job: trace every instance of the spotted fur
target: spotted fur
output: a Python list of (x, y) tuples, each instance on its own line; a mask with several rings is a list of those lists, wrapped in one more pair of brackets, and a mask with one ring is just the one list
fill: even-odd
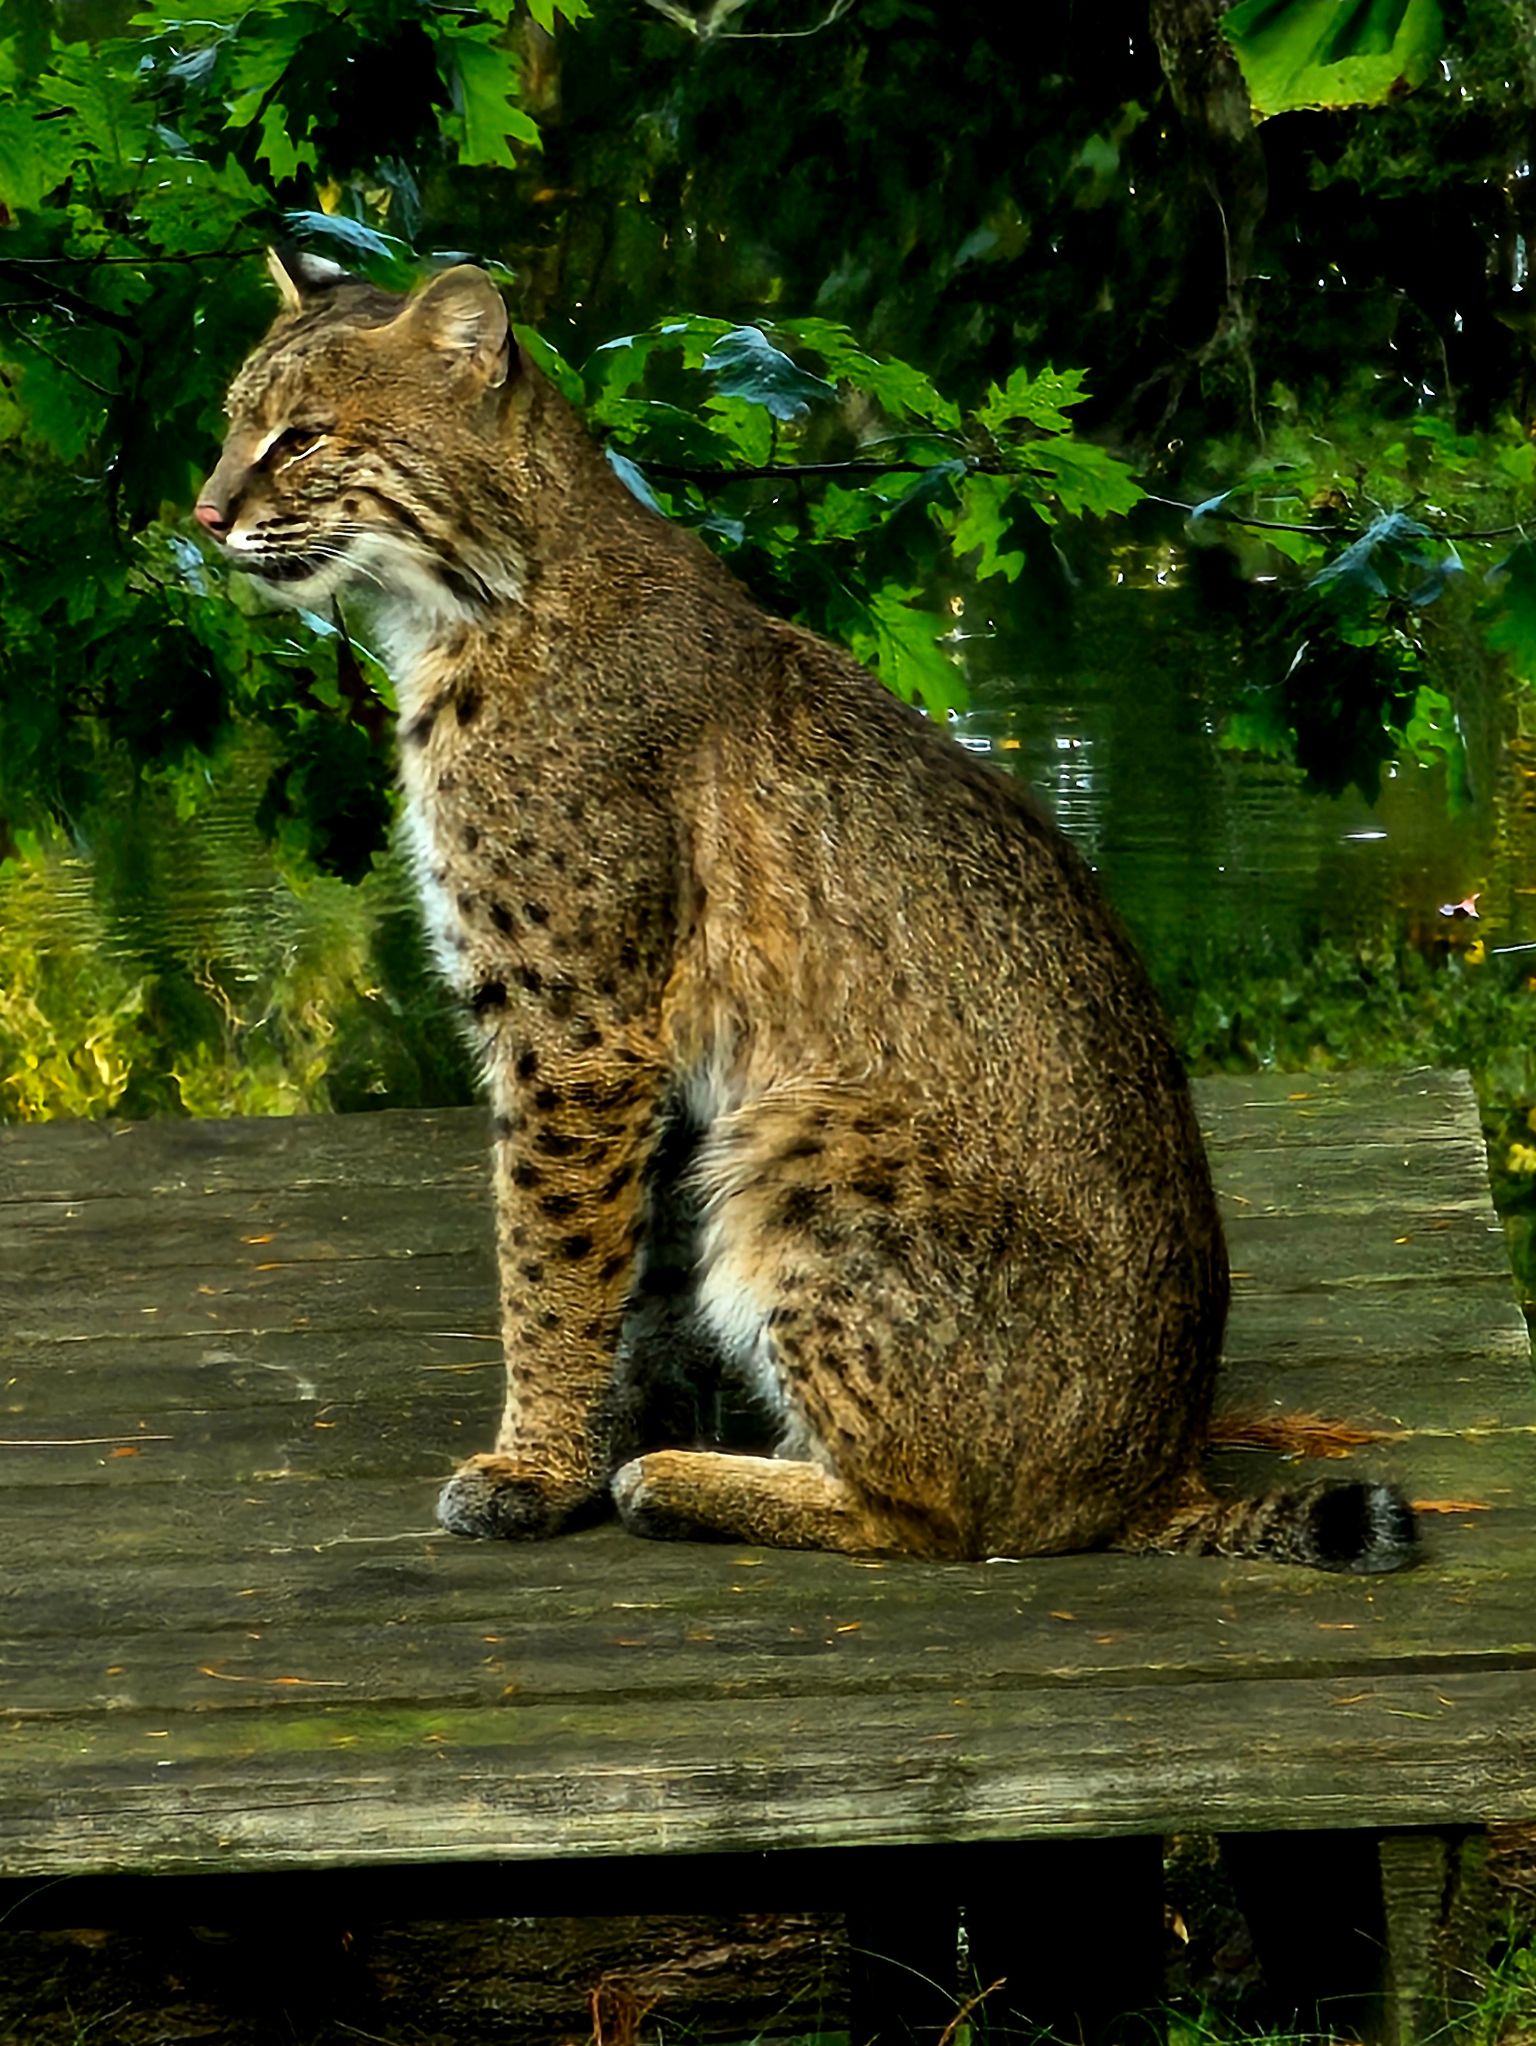
[[(277, 600), (317, 607), (344, 593), (362, 604), (398, 689), (406, 838), (435, 952), (481, 1045), (491, 1104), (507, 1398), (494, 1450), (467, 1463), (444, 1490), (440, 1517), (459, 1533), (536, 1537), (615, 1507), (634, 1531), (967, 1557), (1118, 1545), (1187, 1548), (1357, 1569), (1394, 1568), (1412, 1549), (1411, 1514), (1387, 1487), (1346, 1486), (1235, 1503), (1212, 1500), (1199, 1473), (1229, 1289), (1221, 1232), (1188, 1091), (1145, 977), (1084, 863), (1019, 790), (882, 689), (841, 650), (763, 613), (695, 539), (640, 506), (516, 344), (499, 297), (477, 270), (449, 270), (404, 303), (324, 269), (278, 270), (285, 311), (231, 387), (229, 435), (197, 516)], [(726, 1454), (715, 1444), (722, 1372), (742, 1385), (761, 1455)]]

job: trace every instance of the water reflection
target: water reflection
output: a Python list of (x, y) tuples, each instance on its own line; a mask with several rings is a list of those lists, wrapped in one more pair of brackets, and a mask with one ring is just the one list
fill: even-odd
[[(1347, 942), (1393, 935), (1429, 946), (1471, 942), (1440, 909), (1478, 892), (1478, 936), (1490, 949), (1536, 939), (1536, 774), (1536, 752), (1508, 696), (1479, 713), (1500, 728), (1488, 787), (1453, 815), (1442, 771), (1410, 761), (1388, 769), (1375, 804), (1353, 790), (1336, 797), (1308, 791), (1301, 773), (1287, 764), (1228, 750), (1218, 738), (1232, 699), (1225, 636), (1181, 633), (1167, 660), (1146, 660), (1146, 606), (1117, 592), (1068, 667), (1041, 661), (1001, 624), (994, 636), (966, 643), (976, 707), (957, 723), (957, 736), (1017, 771), (1100, 872), (1123, 915), (1150, 954), (1187, 951), (1192, 932), (1251, 957), (1297, 958), (1324, 936)], [(1184, 601), (1160, 596), (1157, 609)]]
[[(1220, 735), (1254, 658), (1229, 620), (1213, 619), (1172, 559), (1151, 558), (1093, 596), (1072, 626), (999, 608), (990, 629), (960, 637), (975, 708), (954, 727), (956, 740), (1024, 778), (1097, 869), (1142, 948), (1181, 1029), (1210, 990), (1230, 991), (1261, 975), (1292, 975), (1299, 992), (1286, 1037), (1254, 1034), (1232, 1056), (1308, 1060), (1306, 967), (1325, 949), (1376, 947), (1376, 971), (1405, 952), (1518, 992), (1536, 959), (1536, 839), (1536, 713), (1529, 698), (1472, 666), (1454, 684), (1471, 766), (1472, 799), (1453, 812), (1442, 773), (1407, 760), (1385, 774), (1378, 800), (1309, 793), (1295, 768), (1222, 746)], [(77, 841), (33, 867), (0, 869), (0, 931), (15, 1001), (66, 960), (76, 980), (116, 977), (88, 1012), (136, 1018), (122, 1059), (160, 1057), (169, 1077), (161, 1091), (66, 1103), (52, 1112), (388, 1104), (453, 1098), (469, 1085), (447, 1010), (423, 963), (405, 865), (387, 855), (356, 889), (309, 872), (262, 836), (256, 814), (274, 763), (269, 740), (254, 734), (231, 747), (192, 807), (168, 784), (124, 785), (99, 816), (82, 819)], [(266, 1095), (181, 1087), (177, 1032), (221, 1036), (207, 1060), (302, 1056), (309, 1078)], [(1451, 1041), (1448, 1055), (1484, 1062), (1507, 1112), (1536, 1093), (1524, 1013), (1484, 1024), (1477, 1044)], [(1410, 1056), (1357, 1030), (1318, 1041), (1328, 1058)], [(33, 1029), (85, 1029), (34, 1002)], [(194, 1014), (165, 999), (179, 985), (204, 1005)], [(41, 1082), (24, 1113), (48, 1112)], [(1373, 994), (1363, 985), (1354, 1006), (1367, 1017)], [(0, 988), (0, 1053), (8, 1028)]]

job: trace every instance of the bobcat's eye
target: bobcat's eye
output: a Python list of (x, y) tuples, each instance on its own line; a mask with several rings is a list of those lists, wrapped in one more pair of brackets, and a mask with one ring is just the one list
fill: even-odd
[(325, 436), (325, 430), (321, 428), (290, 427), (282, 432), (273, 444), (271, 452), (292, 461), (312, 451)]

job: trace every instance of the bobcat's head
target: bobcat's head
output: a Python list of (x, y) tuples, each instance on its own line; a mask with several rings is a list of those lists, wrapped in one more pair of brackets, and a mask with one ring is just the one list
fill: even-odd
[(313, 608), (347, 588), (379, 594), (393, 611), (406, 606), (418, 624), (467, 614), (516, 594), (521, 581), (519, 481), (506, 430), (513, 412), (527, 413), (531, 373), (511, 333), (504, 304), (483, 271), (465, 266), (440, 274), (403, 301), (308, 256), (287, 267), (274, 255), (268, 260), (285, 302), (277, 322), (237, 375), (227, 398), (229, 429), (221, 458), (200, 494), (195, 515), (239, 565), (282, 601)]

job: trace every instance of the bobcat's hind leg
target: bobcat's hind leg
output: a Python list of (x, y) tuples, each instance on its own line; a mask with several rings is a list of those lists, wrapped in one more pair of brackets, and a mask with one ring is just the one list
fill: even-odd
[(731, 1540), (767, 1546), (852, 1552), (899, 1547), (892, 1533), (852, 1488), (818, 1464), (806, 1461), (705, 1451), (664, 1450), (636, 1458), (616, 1472), (612, 1487), (614, 1502), (626, 1530), (649, 1538)]

